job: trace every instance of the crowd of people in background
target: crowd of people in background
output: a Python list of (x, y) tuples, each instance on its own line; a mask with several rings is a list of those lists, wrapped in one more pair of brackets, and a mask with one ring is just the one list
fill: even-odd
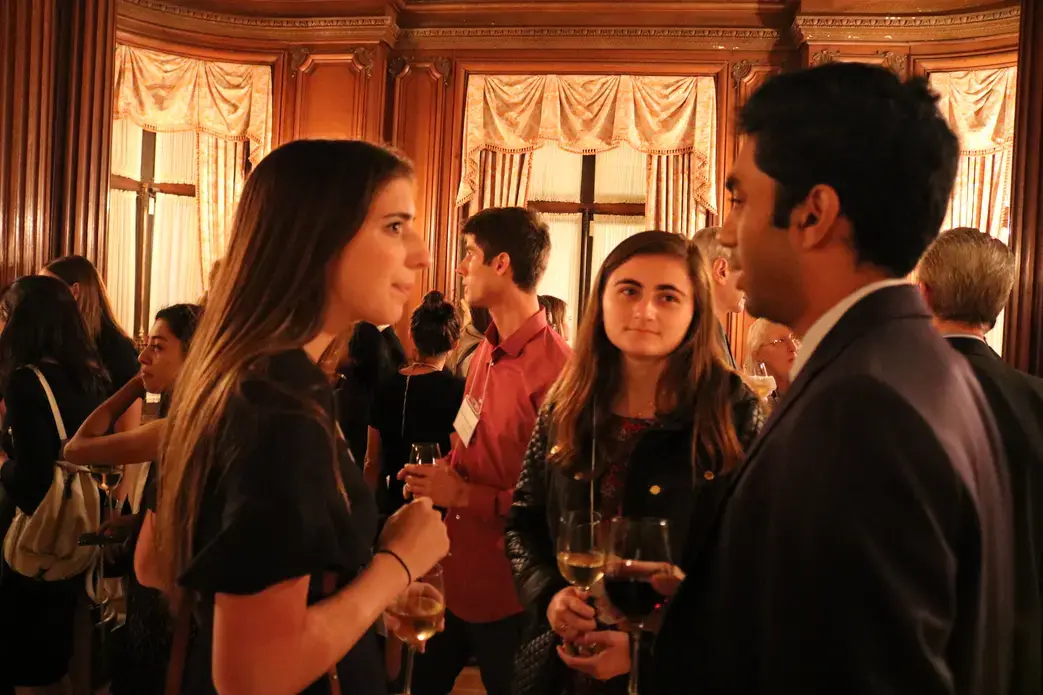
[[(413, 165), (393, 150), (358, 141), (294, 141), (259, 162), (245, 184), (228, 248), (198, 302), (163, 308), (138, 347), (117, 323), (97, 269), (82, 256), (57, 259), (0, 292), (0, 533), (0, 695), (61, 695), (77, 680), (117, 695), (204, 694), (449, 695), (464, 667), (475, 664), (488, 695), (861, 694), (1043, 695), (1043, 516), (1043, 381), (1009, 368), (984, 342), (1012, 291), (1014, 258), (1004, 244), (970, 228), (939, 234), (956, 171), (958, 145), (922, 79), (903, 83), (883, 67), (838, 63), (773, 77), (743, 105), (737, 121), (746, 138), (727, 180), (730, 216), (689, 239), (664, 231), (637, 232), (608, 253), (572, 336), (566, 303), (538, 293), (552, 244), (540, 215), (519, 207), (485, 209), (462, 224), (458, 296), (432, 291), (402, 320), (430, 251), (416, 227)], [(738, 364), (729, 335), (745, 311), (753, 317)]]

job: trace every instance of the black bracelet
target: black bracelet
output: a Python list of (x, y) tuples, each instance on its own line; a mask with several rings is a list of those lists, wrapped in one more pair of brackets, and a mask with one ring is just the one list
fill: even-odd
[(413, 577), (407, 565), (399, 555), (393, 551), (387, 548), (381, 548), (374, 553), (374, 555), (385, 554), (390, 556), (397, 560), (407, 574), (408, 584), (413, 584)]

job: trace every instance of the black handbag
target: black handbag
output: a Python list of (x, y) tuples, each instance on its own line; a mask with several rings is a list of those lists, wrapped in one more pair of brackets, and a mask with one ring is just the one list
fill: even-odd
[(567, 669), (557, 654), (556, 647), (561, 643), (558, 635), (550, 628), (545, 620), (537, 620), (515, 655), (511, 685), (511, 695), (559, 695), (563, 690)]

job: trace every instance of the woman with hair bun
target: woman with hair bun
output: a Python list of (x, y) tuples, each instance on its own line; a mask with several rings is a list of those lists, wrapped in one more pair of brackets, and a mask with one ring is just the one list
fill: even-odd
[(389, 515), (404, 504), (403, 483), (395, 476), (409, 460), (412, 443), (438, 443), (443, 454), (449, 453), (453, 422), (463, 400), (464, 382), (445, 369), (447, 356), (456, 346), (461, 334), (461, 320), (455, 307), (440, 292), (434, 291), (426, 295), (423, 302), (413, 313), (409, 331), (416, 349), (416, 360), (404, 366), (378, 387), (372, 408), (364, 473), (366, 480), (377, 492), (386, 492), (379, 511)]

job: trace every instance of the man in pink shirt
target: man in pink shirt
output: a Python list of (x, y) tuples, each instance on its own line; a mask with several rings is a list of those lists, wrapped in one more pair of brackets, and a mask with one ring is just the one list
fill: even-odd
[(522, 208), (492, 208), (479, 213), (466, 222), (463, 232), (466, 253), (459, 269), (468, 303), (490, 310), (492, 324), (470, 363), (464, 401), (455, 424), (457, 436), (448, 464), (404, 467), (407, 493), (431, 497), (437, 507), (445, 507), (452, 552), (443, 562), (447, 609), (445, 631), (431, 640), (424, 654), (417, 657), (412, 687), (414, 695), (449, 695), (460, 672), (471, 657), (476, 657), (488, 695), (508, 695), (513, 661), (525, 622), (504, 548), (504, 523), (539, 409), (570, 354), (569, 346), (548, 324), (537, 298), (536, 287), (546, 267), (551, 245), (548, 230), (535, 213)]

